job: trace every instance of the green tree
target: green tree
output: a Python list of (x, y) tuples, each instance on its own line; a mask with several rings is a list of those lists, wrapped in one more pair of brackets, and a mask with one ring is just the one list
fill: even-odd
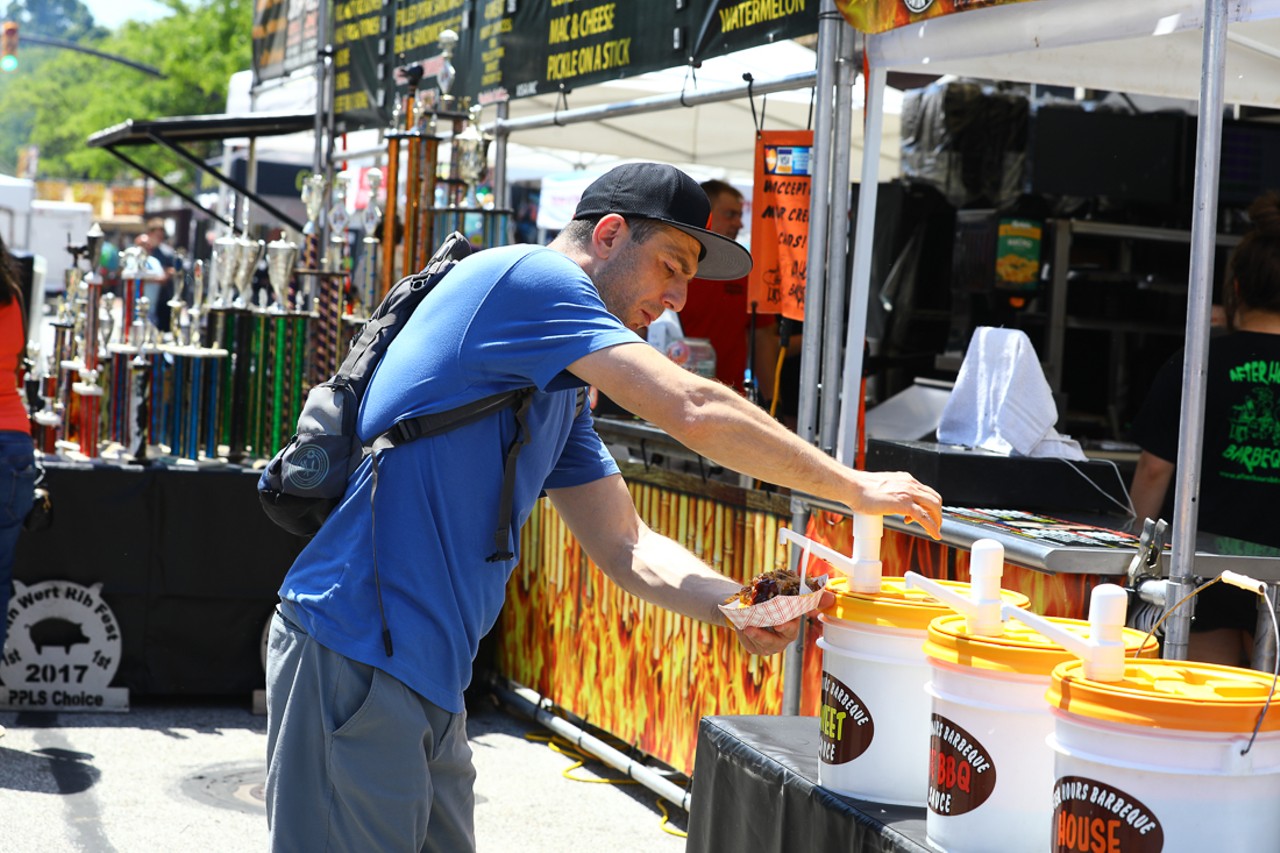
[[(140, 120), (224, 112), (228, 80), (234, 72), (250, 67), (253, 0), (163, 0), (173, 14), (150, 22), (129, 22), (103, 38), (84, 37), (77, 43), (159, 69), (166, 76), (162, 80), (121, 64), (55, 47), (21, 47), (22, 63), (18, 72), (0, 77), (0, 169), (10, 169), (19, 147), (32, 144), (40, 148), (40, 177), (105, 180), (138, 176), (136, 171), (106, 151), (87, 147), (86, 140), (92, 134), (131, 119)], [(182, 159), (158, 146), (140, 146), (127, 152), (130, 157), (162, 174), (173, 174), (189, 184), (193, 169)], [(57, 0), (72, 6), (79, 0)]]
[(75, 42), (88, 38), (100, 38), (108, 34), (105, 29), (97, 26), (88, 7), (80, 0), (10, 0), (4, 12), (4, 20), (19, 22), (21, 33), (28, 33)]

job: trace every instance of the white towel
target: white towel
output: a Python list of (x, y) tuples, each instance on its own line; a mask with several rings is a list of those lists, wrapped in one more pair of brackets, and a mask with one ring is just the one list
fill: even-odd
[(1033, 346), (1024, 332), (1010, 329), (980, 327), (975, 330), (955, 384), (942, 413), (937, 433), (940, 442), (984, 449), (1005, 455), (1048, 456), (1079, 460), (1086, 458), (1077, 443), (1057, 433), (1054, 427), (1057, 414), (1051, 391)]

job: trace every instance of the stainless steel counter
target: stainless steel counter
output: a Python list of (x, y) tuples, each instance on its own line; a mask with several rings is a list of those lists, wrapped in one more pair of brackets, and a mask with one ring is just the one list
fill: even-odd
[[(1073, 511), (1048, 511), (1043, 513), (1008, 509), (977, 509), (949, 506), (944, 513), (941, 543), (969, 551), (977, 539), (992, 539), (1003, 545), (1007, 562), (1047, 573), (1090, 574), (1124, 577), (1137, 551), (1140, 526), (1121, 516)], [(619, 461), (700, 478), (705, 489), (725, 484), (750, 490), (750, 479), (720, 467), (684, 447), (656, 426), (632, 419), (598, 418), (595, 427)], [(1195, 573), (1207, 580), (1227, 569), (1269, 582), (1280, 582), (1280, 549), (1201, 533), (1196, 542)], [(847, 506), (797, 493), (790, 498), (818, 509), (848, 514)], [(885, 518), (885, 527), (915, 536), (925, 537), (922, 527), (905, 524), (900, 516)], [(1166, 576), (1170, 565), (1170, 550), (1166, 547), (1162, 561)], [(785, 489), (770, 496), (774, 504), (786, 498)]]
[[(969, 549), (979, 539), (992, 539), (1004, 547), (1006, 560), (1010, 563), (1045, 572), (1124, 576), (1137, 550), (1137, 536), (1129, 532), (1130, 521), (1115, 516), (1084, 516), (1072, 513), (1053, 517), (1069, 523), (1060, 529), (1029, 528), (1023, 533), (1004, 530), (978, 519), (974, 515), (1001, 511), (950, 508), (943, 514), (942, 539), (944, 544)], [(1194, 570), (1197, 575), (1207, 579), (1229, 569), (1268, 582), (1280, 581), (1280, 549), (1201, 533), (1197, 538)], [(890, 516), (885, 519), (885, 527), (918, 536), (926, 535), (918, 525), (906, 525), (900, 516)], [(1170, 550), (1166, 547), (1162, 561), (1166, 576), (1170, 566)], [(1025, 516), (1046, 517), (1026, 512)]]

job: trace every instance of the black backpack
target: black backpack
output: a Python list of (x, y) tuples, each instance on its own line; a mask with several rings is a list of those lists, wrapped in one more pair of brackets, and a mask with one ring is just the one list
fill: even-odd
[(422, 271), (399, 280), (375, 310), (337, 372), (331, 379), (311, 389), (300, 413), (295, 434), (271, 460), (259, 479), (258, 492), (265, 513), (279, 526), (296, 535), (313, 536), (345, 494), (348, 480), (367, 454), (373, 454), (373, 489), (376, 493), (378, 455), (386, 449), (468, 424), (510, 407), (517, 407), (518, 434), (507, 452), (495, 550), (489, 561), (511, 559), (508, 543), (516, 456), (527, 439), (525, 416), (535, 388), (530, 387), (502, 392), (448, 411), (399, 420), (386, 431), (362, 443), (354, 426), (361, 401), (377, 363), (422, 300), (458, 262), (473, 252), (470, 242), (456, 231), (445, 240)]

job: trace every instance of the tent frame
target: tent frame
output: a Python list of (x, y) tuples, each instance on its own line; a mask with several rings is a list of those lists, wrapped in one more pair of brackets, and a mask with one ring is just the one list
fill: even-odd
[(232, 220), (204, 206), (190, 194), (166, 181), (154, 171), (123, 152), (122, 148), (144, 145), (159, 145), (172, 151), (202, 171), (251, 201), (297, 231), (302, 231), (302, 224), (267, 201), (255, 192), (215, 168), (183, 146), (187, 143), (246, 137), (252, 142), (261, 136), (290, 134), (315, 129), (315, 115), (258, 113), (247, 115), (232, 115), (224, 114), (139, 120), (132, 119), (92, 134), (86, 142), (90, 148), (102, 148), (176, 195), (195, 208), (220, 221), (236, 232), (242, 230)]
[[(1228, 0), (1203, 0), (1203, 19), (1191, 23), (1203, 30), (1196, 152), (1195, 184), (1182, 397), (1169, 590), (1166, 601), (1167, 620), (1163, 654), (1168, 659), (1185, 659), (1191, 619), (1190, 609), (1173, 607), (1194, 589), (1194, 566), (1211, 297), (1224, 88), (1228, 11)], [(884, 33), (866, 35), (866, 52), (872, 64), (872, 89), (883, 90), (883, 74), (899, 60), (904, 65), (926, 62), (945, 70), (947, 57), (931, 57), (928, 51), (938, 45), (923, 38), (928, 21)], [(852, 304), (865, 304), (870, 287), (870, 242), (859, 239), (856, 244)], [(1006, 21), (1015, 14), (1035, 18), (1038, 1), (955, 14), (957, 26), (963, 17), (977, 27), (984, 14), (997, 10)], [(867, 180), (865, 171), (856, 227), (859, 238), (872, 226), (876, 183)], [(857, 444), (857, 397), (846, 392), (842, 422), (843, 434)], [(846, 380), (862, 374), (861, 346), (849, 346), (846, 355)], [(868, 125), (882, 112), (882, 99), (868, 96)], [(1052, 15), (1070, 12), (1062, 5), (1045, 4)], [(967, 41), (964, 51), (976, 52), (975, 41)], [(856, 318), (850, 317), (850, 341), (853, 337)], [(878, 141), (867, 134), (868, 149)], [(1255, 654), (1255, 664), (1266, 664)]]

